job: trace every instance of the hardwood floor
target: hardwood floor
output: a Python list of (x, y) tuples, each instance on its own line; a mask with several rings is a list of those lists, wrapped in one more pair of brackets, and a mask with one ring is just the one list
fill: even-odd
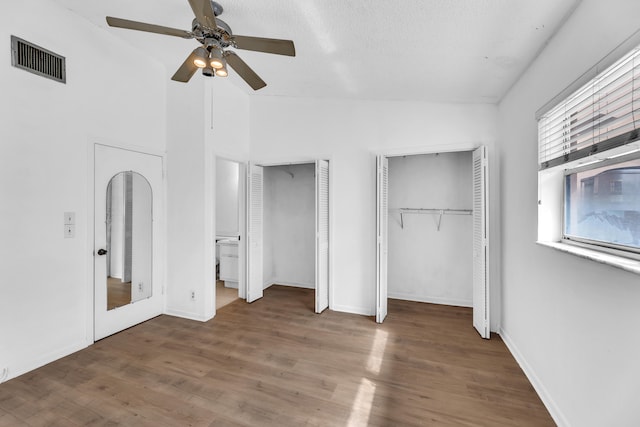
[(471, 326), (471, 309), (389, 300), (389, 316), (383, 325), (376, 324), (372, 318), (328, 311), (319, 316), (313, 313), (314, 291), (276, 286), (266, 290), (264, 298), (248, 305), (240, 299), (220, 309), (214, 320), (203, 323), (167, 316), (159, 317), (105, 339), (84, 350), (0, 385), (0, 426), (73, 426), (77, 425), (186, 426), (553, 426), (553, 421), (498, 335), (483, 341)]

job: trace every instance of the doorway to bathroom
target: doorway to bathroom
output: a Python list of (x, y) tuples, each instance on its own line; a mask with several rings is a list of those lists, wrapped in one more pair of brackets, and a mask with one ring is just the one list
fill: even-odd
[(243, 163), (220, 157), (216, 157), (215, 206), (215, 258), (216, 264), (215, 285), (215, 302), (216, 310), (245, 297), (245, 237), (245, 172), (246, 168)]

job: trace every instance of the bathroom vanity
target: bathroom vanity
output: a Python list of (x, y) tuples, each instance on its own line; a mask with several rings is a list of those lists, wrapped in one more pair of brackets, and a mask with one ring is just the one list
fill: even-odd
[(225, 281), (225, 287), (232, 288), (238, 288), (239, 273), (238, 269), (239, 265), (238, 260), (238, 244), (239, 242), (237, 238), (223, 238), (217, 241), (220, 268), (219, 275), (220, 280)]

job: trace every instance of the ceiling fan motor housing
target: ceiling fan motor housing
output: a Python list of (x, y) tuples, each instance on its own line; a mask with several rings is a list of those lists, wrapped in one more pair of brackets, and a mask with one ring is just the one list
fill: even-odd
[(194, 38), (207, 47), (210, 45), (212, 40), (216, 41), (214, 44), (224, 48), (231, 46), (232, 31), (229, 25), (223, 21), (218, 19), (216, 21), (218, 29), (212, 30), (202, 26), (196, 18), (192, 22), (192, 31)]

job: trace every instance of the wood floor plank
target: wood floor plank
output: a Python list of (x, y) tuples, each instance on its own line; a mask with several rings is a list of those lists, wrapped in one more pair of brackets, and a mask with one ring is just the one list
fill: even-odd
[(554, 426), (553, 420), (498, 335), (483, 341), (472, 327), (471, 309), (389, 300), (389, 315), (382, 326), (369, 317), (327, 311), (321, 315), (313, 314), (314, 290), (275, 286), (265, 290), (264, 298), (249, 305), (238, 299), (219, 310), (214, 320), (204, 323), (164, 315), (105, 339), (84, 350), (0, 385), (0, 426), (99, 426), (122, 425), (149, 426), (372, 426)]

